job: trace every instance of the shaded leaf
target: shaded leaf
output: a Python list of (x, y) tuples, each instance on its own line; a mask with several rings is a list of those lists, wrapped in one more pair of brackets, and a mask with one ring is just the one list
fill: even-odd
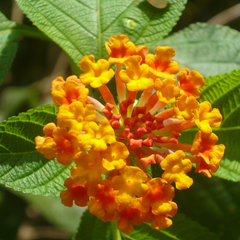
[(0, 124), (0, 156), (1, 154), (0, 163), (1, 164), (0, 171), (0, 183), (4, 184), (8, 187), (27, 193), (31, 193), (36, 195), (55, 196), (59, 196), (60, 191), (64, 189), (63, 184), (64, 180), (69, 176), (70, 166), (62, 166), (55, 160), (46, 160), (43, 155), (39, 153), (35, 150), (35, 144), (34, 140), (36, 136), (43, 135), (42, 128), (49, 122), (56, 122), (57, 107), (50, 105), (46, 105), (46, 106), (20, 114), (16, 117), (12, 117)]
[(81, 218), (80, 224), (73, 238), (73, 240), (96, 240), (94, 239), (103, 240), (109, 240), (113, 239), (111, 237), (110, 223), (108, 222), (104, 222), (99, 219), (95, 216), (88, 212), (90, 211), (86, 210), (83, 214)]
[(1, 86), (2, 82), (10, 68), (16, 54), (18, 45), (17, 40), (20, 34), (21, 35), (22, 35), (36, 38), (45, 40), (49, 40), (45, 35), (35, 28), (15, 23), (16, 22), (9, 21), (0, 11), (0, 84)]
[(240, 213), (240, 191), (239, 193), (240, 186), (240, 182), (236, 183), (215, 177), (209, 178), (202, 174), (194, 173), (189, 174), (194, 180), (194, 182), (190, 189), (182, 191), (176, 191), (176, 195), (174, 200), (178, 205), (178, 211), (182, 213), (201, 224), (203, 226), (207, 227), (213, 232), (217, 234), (221, 240), (234, 240), (239, 237)]
[(183, 30), (168, 37), (158, 42), (157, 45), (165, 45), (170, 46), (174, 48), (176, 52), (175, 60), (179, 63), (181, 67), (187, 67), (198, 71), (205, 77), (222, 74), (232, 71), (236, 69), (240, 69), (240, 33), (237, 31), (226, 26), (214, 25), (203, 23), (199, 23), (193, 24)]
[(201, 226), (196, 222), (193, 221), (186, 217), (182, 214), (177, 214), (173, 219), (173, 224), (171, 227), (164, 230), (156, 230), (151, 228), (150, 224), (145, 223), (141, 225), (137, 226), (134, 226), (134, 232), (129, 235), (124, 235), (126, 239), (137, 240), (159, 240), (157, 239), (166, 240), (198, 240), (202, 239), (207, 240), (211, 240), (218, 239), (216, 235), (215, 234), (210, 232), (207, 228)]
[(2, 82), (10, 68), (16, 53), (18, 45), (17, 42), (18, 35), (16, 32), (12, 31), (13, 26), (14, 28), (14, 23), (10, 21), (0, 12), (0, 84), (2, 84)]

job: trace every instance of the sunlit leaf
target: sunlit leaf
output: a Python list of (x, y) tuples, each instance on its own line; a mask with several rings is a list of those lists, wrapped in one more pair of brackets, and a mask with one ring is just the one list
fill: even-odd
[(162, 9), (158, 9), (152, 6), (146, 0), (123, 0), (119, 1), (113, 0), (104, 0), (100, 1), (94, 0), (69, 0), (65, 1), (59, 0), (16, 0), (20, 7), (32, 22), (63, 49), (64, 49), (77, 65), (83, 55), (93, 54), (98, 59), (108, 56), (105, 47), (105, 43), (111, 35), (120, 33), (128, 35), (135, 44), (143, 44), (148, 46), (152, 45), (161, 39), (169, 33), (175, 25), (181, 14), (187, 1), (185, 0), (169, 0), (166, 8)]
[(59, 196), (60, 191), (64, 189), (63, 184), (65, 179), (69, 176), (70, 166), (62, 166), (55, 160), (46, 160), (43, 155), (37, 152), (36, 153), (34, 138), (39, 135), (43, 135), (42, 130), (43, 126), (49, 122), (55, 122), (56, 120), (57, 108), (52, 105), (46, 105), (45, 107), (29, 110), (28, 112), (19, 114), (17, 117), (12, 117), (5, 121), (0, 126), (0, 165), (1, 163), (0, 172), (0, 183), (4, 184), (8, 187), (27, 193), (32, 193), (36, 195), (55, 196)]
[(237, 31), (226, 26), (214, 25), (203, 23), (196, 23), (198, 24), (193, 24), (183, 30), (168, 37), (158, 42), (156, 45), (165, 45), (170, 46), (174, 48), (176, 52), (175, 60), (179, 63), (181, 67), (187, 67), (198, 71), (205, 77), (222, 74), (232, 71), (236, 69), (240, 69), (240, 33)]

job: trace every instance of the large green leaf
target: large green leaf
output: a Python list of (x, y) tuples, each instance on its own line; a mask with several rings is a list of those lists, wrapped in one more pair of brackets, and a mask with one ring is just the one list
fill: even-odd
[[(121, 233), (123, 237), (122, 239), (139, 240), (144, 239), (151, 240), (155, 240), (159, 239), (164, 240), (198, 240), (196, 239), (213, 240), (218, 239), (216, 235), (212, 233), (206, 228), (201, 226), (197, 223), (187, 218), (182, 214), (177, 214), (173, 219), (173, 224), (170, 228), (163, 230), (153, 230), (149, 224), (145, 223), (134, 227), (134, 232), (128, 235)], [(83, 240), (100, 239), (98, 240), (112, 239), (111, 237), (110, 224), (102, 221), (95, 216), (89, 213), (88, 209), (83, 215), (78, 229), (73, 239), (74, 240)]]
[(135, 231), (129, 235), (124, 235), (126, 239), (135, 240), (147, 239), (150, 240), (159, 240), (157, 239), (166, 240), (198, 240), (202, 239), (207, 240), (214, 240), (218, 239), (216, 235), (215, 234), (210, 232), (207, 228), (201, 226), (196, 222), (193, 221), (188, 218), (187, 218), (182, 214), (177, 214), (173, 219), (173, 224), (171, 227), (164, 230), (153, 230), (150, 225), (145, 223), (141, 225), (135, 226), (134, 227)]
[(196, 23), (198, 24), (193, 24), (183, 30), (168, 37), (158, 42), (158, 45), (167, 45), (173, 47), (176, 51), (175, 61), (178, 61), (181, 67), (187, 67), (199, 71), (204, 77), (222, 74), (232, 71), (236, 69), (240, 69), (240, 33), (235, 30), (225, 26), (205, 24), (206, 23)]
[(63, 184), (65, 179), (69, 176), (70, 166), (62, 166), (55, 160), (46, 160), (43, 155), (39, 153), (35, 150), (35, 145), (34, 138), (39, 135), (43, 135), (42, 130), (43, 126), (47, 123), (56, 121), (57, 108), (52, 105), (47, 105), (44, 107), (38, 108), (35, 110), (29, 110), (28, 112), (19, 114), (19, 116), (10, 118), (6, 121), (2, 122), (0, 126), (0, 182), (13, 189), (27, 193), (32, 193), (36, 195), (55, 196), (59, 196), (60, 191), (64, 189)]
[(238, 239), (239, 235), (240, 215), (240, 204), (239, 206), (240, 198), (240, 182), (236, 183), (229, 181), (216, 177), (208, 178), (204, 175), (193, 172), (189, 175), (194, 179), (194, 183), (189, 189), (181, 191), (176, 190), (176, 195), (174, 200), (178, 205), (178, 209), (179, 213), (183, 213), (187, 216), (201, 224), (201, 225), (209, 228), (213, 232), (217, 234), (221, 240), (233, 240)]
[(38, 38), (45, 40), (49, 39), (45, 36), (45, 35), (35, 28), (18, 24), (14, 22), (10, 21), (0, 12), (0, 84), (2, 84), (2, 82), (10, 68), (17, 51), (18, 44), (17, 41), (19, 35), (23, 35)]
[(168, 6), (163, 9), (158, 9), (153, 7), (146, 0), (123, 0), (119, 1), (113, 0), (31, 0), (16, 0), (20, 7), (36, 26), (60, 46), (73, 60), (77, 65), (83, 55), (93, 54), (98, 59), (107, 56), (104, 44), (110, 36), (118, 33), (127, 34), (135, 44), (141, 44), (152, 45), (168, 34), (177, 22), (186, 3), (186, 0), (168, 0)]
[[(223, 116), (223, 120), (220, 128), (214, 128), (214, 132), (218, 135), (219, 139), (219, 143), (223, 143), (226, 147), (224, 158), (220, 163), (220, 168), (217, 172), (216, 175), (223, 178), (234, 181), (240, 181), (240, 150), (239, 146), (240, 140), (240, 77), (240, 70), (235, 70), (235, 71), (222, 75), (210, 77), (205, 79), (206, 84), (203, 88), (201, 96), (200, 101), (207, 101), (211, 102), (212, 106), (219, 109)], [(185, 142), (192, 143), (196, 129), (190, 129), (182, 134), (180, 139)]]
[(73, 238), (73, 240), (96, 240), (94, 239), (103, 240), (110, 240), (112, 239), (111, 235), (110, 224), (109, 222), (104, 222), (99, 219), (95, 216), (91, 214), (90, 214), (88, 210), (86, 210), (83, 214), (81, 218), (80, 224)]

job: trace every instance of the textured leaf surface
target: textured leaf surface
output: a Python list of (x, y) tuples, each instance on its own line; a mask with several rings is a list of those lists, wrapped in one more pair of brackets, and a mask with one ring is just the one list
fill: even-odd
[(167, 45), (173, 47), (176, 51), (175, 61), (178, 61), (181, 67), (187, 67), (198, 71), (205, 77), (222, 74), (232, 71), (236, 69), (240, 69), (240, 33), (235, 30), (225, 26), (219, 26), (202, 23), (196, 23), (198, 24), (193, 24), (183, 30), (168, 37), (158, 43), (158, 45)]
[(112, 239), (111, 235), (110, 224), (109, 222), (104, 222), (99, 219), (95, 216), (91, 214), (90, 214), (88, 210), (86, 210), (83, 214), (81, 218), (81, 221), (76, 233), (75, 234), (73, 238), (73, 240), (110, 240)]
[(12, 117), (5, 121), (0, 126), (0, 182), (13, 189), (27, 193), (31, 193), (36, 195), (55, 196), (59, 196), (60, 191), (64, 189), (63, 184), (64, 180), (69, 176), (69, 170), (70, 166), (62, 166), (55, 160), (46, 160), (43, 155), (39, 153), (35, 150), (35, 145), (34, 138), (39, 135), (43, 135), (42, 130), (43, 126), (47, 123), (56, 121), (57, 108), (52, 105), (46, 105), (46, 106), (20, 114), (16, 117)]
[(202, 239), (207, 240), (213, 240), (218, 239), (216, 235), (215, 234), (210, 232), (207, 228), (201, 226), (196, 222), (193, 221), (181, 214), (177, 214), (173, 219), (173, 224), (170, 228), (163, 230), (153, 230), (150, 225), (145, 223), (141, 225), (137, 226), (134, 226), (135, 231), (129, 235), (125, 235), (126, 239), (137, 240), (159, 240), (157, 239), (166, 240), (198, 240)]
[[(220, 168), (217, 172), (216, 175), (225, 179), (236, 181), (240, 181), (240, 150), (239, 146), (240, 140), (240, 70), (235, 70), (235, 71), (222, 75), (206, 78), (205, 81), (206, 85), (203, 87), (201, 96), (200, 101), (207, 101), (211, 102), (213, 108), (218, 108), (223, 116), (223, 120), (220, 128), (214, 128), (214, 132), (218, 135), (219, 139), (219, 143), (223, 143), (226, 147), (224, 158), (220, 163)], [(182, 141), (192, 143), (193, 138), (196, 131), (194, 129), (185, 132), (181, 137)]]
[(146, 0), (123, 0), (119, 1), (113, 0), (26, 0), (16, 0), (20, 7), (37, 27), (64, 49), (77, 65), (83, 55), (93, 54), (98, 59), (108, 56), (105, 49), (105, 43), (111, 35), (119, 33), (128, 35), (135, 44), (143, 44), (152, 45), (168, 34), (174, 26), (179, 18), (187, 0), (169, 0), (166, 8), (160, 10), (153, 7)]

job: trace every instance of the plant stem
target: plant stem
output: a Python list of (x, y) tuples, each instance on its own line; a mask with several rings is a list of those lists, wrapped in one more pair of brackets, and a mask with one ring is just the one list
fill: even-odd
[(111, 226), (112, 234), (113, 238), (111, 239), (116, 240), (121, 240), (122, 239), (120, 233), (119, 229), (117, 227), (117, 221), (112, 221), (110, 222)]

